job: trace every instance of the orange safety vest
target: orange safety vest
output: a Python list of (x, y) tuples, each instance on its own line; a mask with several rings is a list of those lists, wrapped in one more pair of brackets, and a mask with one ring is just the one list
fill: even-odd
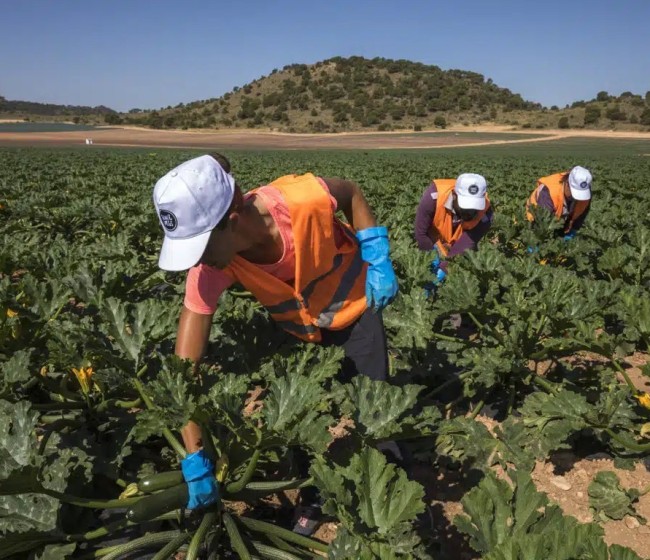
[(448, 199), (452, 194), (456, 181), (455, 179), (434, 179), (433, 182), (437, 189), (437, 204), (431, 227), (432, 236), (436, 238), (436, 245), (438, 250), (443, 257), (446, 256), (451, 246), (460, 238), (464, 231), (470, 230), (477, 226), (490, 208), (490, 202), (486, 194), (486, 206), (484, 210), (479, 211), (475, 219), (467, 222), (463, 221), (454, 230), (453, 221), (453, 215), (445, 206)]
[[(335, 217), (329, 197), (316, 177), (312, 174), (283, 176), (269, 184), (281, 193), (289, 209), (295, 248), (295, 276), (292, 286), (237, 255), (223, 271), (250, 291), (269, 312), (278, 325), (290, 333), (306, 341), (321, 342), (321, 328), (337, 330), (347, 327), (362, 315), (367, 307), (365, 294), (366, 264), (362, 261), (359, 245), (351, 228)], [(341, 247), (336, 246), (334, 235), (335, 223), (343, 227), (344, 239)]]
[[(563, 218), (563, 213), (565, 201), (564, 186), (564, 179), (568, 173), (566, 171), (540, 178), (537, 182), (537, 186), (527, 201), (527, 219), (534, 222), (534, 216), (529, 210), (530, 206), (537, 206), (538, 198), (543, 187), (547, 187), (555, 209), (555, 216), (559, 219)], [(576, 203), (565, 224), (564, 230), (566, 234), (571, 230), (576, 219), (584, 213), (589, 206), (590, 201), (575, 201)]]

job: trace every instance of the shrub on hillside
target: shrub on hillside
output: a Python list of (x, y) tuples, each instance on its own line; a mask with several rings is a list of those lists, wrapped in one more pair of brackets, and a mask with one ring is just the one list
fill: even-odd
[(569, 120), (568, 117), (564, 116), (559, 119), (558, 123), (558, 127), (561, 129), (566, 129), (570, 128)]
[(601, 110), (598, 106), (594, 105), (588, 105), (585, 110), (584, 123), (585, 125), (597, 123), (601, 115)]
[(644, 110), (640, 117), (640, 123), (644, 125), (650, 125), (650, 108)]
[(445, 129), (447, 125), (446, 118), (440, 115), (435, 117), (434, 121), (434, 125), (436, 128), (440, 128)]

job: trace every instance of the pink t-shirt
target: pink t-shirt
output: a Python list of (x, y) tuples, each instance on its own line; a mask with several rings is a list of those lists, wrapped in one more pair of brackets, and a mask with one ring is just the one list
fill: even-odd
[[(289, 209), (280, 192), (274, 187), (267, 185), (256, 190), (255, 194), (249, 193), (243, 196), (247, 200), (252, 196), (259, 196), (265, 204), (277, 226), (283, 242), (284, 248), (282, 256), (275, 264), (256, 264), (259, 268), (285, 282), (289, 283), (294, 279), (295, 271), (295, 251), (294, 240)], [(189, 269), (186, 282), (184, 305), (191, 311), (201, 314), (212, 314), (216, 311), (219, 298), (223, 292), (233, 284), (233, 280), (220, 269), (201, 264)], [(319, 182), (328, 195), (334, 212), (337, 210), (337, 202), (331, 195), (329, 189), (324, 181), (319, 178)], [(335, 230), (335, 234), (337, 246), (339, 245), (339, 232)]]

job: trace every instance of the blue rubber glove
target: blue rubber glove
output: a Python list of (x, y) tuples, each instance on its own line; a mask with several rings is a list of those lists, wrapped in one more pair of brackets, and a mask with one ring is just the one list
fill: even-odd
[(181, 469), (185, 480), (188, 486), (189, 496), (189, 500), (187, 506), (188, 509), (194, 509), (207, 506), (216, 502), (219, 500), (219, 491), (218, 484), (214, 475), (215, 466), (205, 454), (203, 449), (196, 452), (188, 455), (181, 462)]
[(577, 231), (573, 230), (570, 230), (569, 232), (564, 235), (563, 239), (565, 242), (574, 239), (577, 235)]
[(438, 269), (436, 273), (436, 280), (433, 282), (437, 285), (440, 285), (445, 279), (447, 275), (447, 273), (442, 269)]
[(433, 248), (432, 252), (434, 256), (433, 260), (431, 261), (430, 268), (431, 272), (435, 274), (438, 270), (440, 266), (441, 261), (440, 256), (437, 250), (438, 249)]
[(366, 291), (367, 305), (377, 311), (384, 309), (394, 298), (398, 291), (398, 285), (389, 255), (389, 248), (388, 233), (386, 227), (371, 227), (356, 232), (356, 236), (360, 244), (362, 260), (369, 263), (366, 280)]

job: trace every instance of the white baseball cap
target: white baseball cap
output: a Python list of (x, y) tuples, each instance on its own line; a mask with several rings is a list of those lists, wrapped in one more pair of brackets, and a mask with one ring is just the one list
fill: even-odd
[(591, 200), (591, 194), (592, 176), (589, 170), (580, 166), (574, 166), (569, 174), (568, 181), (572, 198), (579, 201)]
[(153, 193), (153, 200), (165, 235), (159, 259), (159, 267), (164, 270), (173, 271), (186, 270), (197, 264), (204, 252), (213, 229), (225, 215), (231, 204), (234, 194), (235, 181), (212, 156), (205, 155), (187, 161), (172, 170), (157, 181)]
[(469, 173), (465, 173), (458, 176), (455, 185), (455, 190), (459, 207), (463, 209), (484, 210), (486, 206), (486, 198), (487, 184), (485, 178), (479, 174)]

